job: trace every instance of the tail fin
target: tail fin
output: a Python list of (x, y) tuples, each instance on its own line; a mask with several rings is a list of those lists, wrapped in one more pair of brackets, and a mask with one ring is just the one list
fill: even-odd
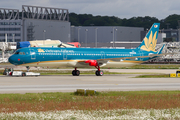
[(150, 29), (146, 35), (142, 42), (138, 48), (139, 49), (147, 51), (152, 51), (156, 52), (155, 49), (157, 41), (158, 34), (160, 25), (160, 23), (154, 23), (151, 27)]

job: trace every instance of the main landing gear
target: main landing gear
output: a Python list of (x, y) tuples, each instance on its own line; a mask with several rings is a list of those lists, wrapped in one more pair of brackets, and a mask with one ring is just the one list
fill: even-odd
[[(95, 72), (96, 76), (103, 76), (103, 74), (104, 74), (102, 70), (101, 71), (99, 66), (95, 66), (98, 70)], [(75, 76), (79, 76), (80, 75), (80, 71), (79, 70), (78, 71), (76, 67), (75, 70), (72, 71), (72, 75)]]
[(72, 71), (72, 75), (75, 76), (79, 76), (80, 75), (80, 71), (79, 70), (78, 71), (76, 67), (75, 70)]
[(103, 76), (103, 74), (104, 74), (102, 70), (101, 71), (99, 66), (95, 66), (98, 70), (95, 72), (96, 76)]

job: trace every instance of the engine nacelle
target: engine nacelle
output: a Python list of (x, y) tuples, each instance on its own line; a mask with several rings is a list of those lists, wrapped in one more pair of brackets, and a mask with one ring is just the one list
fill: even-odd
[(98, 62), (95, 60), (89, 60), (85, 61), (85, 63), (89, 63), (90, 66), (98, 66)]

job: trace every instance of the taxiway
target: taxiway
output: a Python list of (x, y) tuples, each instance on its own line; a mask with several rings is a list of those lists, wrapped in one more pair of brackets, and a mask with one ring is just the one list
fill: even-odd
[[(98, 91), (126, 91), (147, 90), (180, 90), (180, 78), (133, 78), (138, 75), (136, 74), (121, 74), (117, 75), (106, 75), (102, 76), (88, 75), (75, 76), (67, 75), (44, 76), (34, 77), (18, 77), (4, 76), (0, 76), (0, 93), (33, 93), (52, 92), (73, 92), (77, 90), (75, 89), (92, 89)], [(167, 72), (174, 72), (171, 70), (159, 70), (160, 73), (163, 73), (162, 71)], [(125, 72), (133, 72), (130, 70), (125, 69), (127, 70), (122, 70)], [(158, 70), (154, 71), (152, 72), (158, 72)], [(138, 72), (142, 70), (137, 70), (137, 72)], [(148, 72), (146, 69), (144, 72)], [(149, 70), (150, 73), (153, 70)]]

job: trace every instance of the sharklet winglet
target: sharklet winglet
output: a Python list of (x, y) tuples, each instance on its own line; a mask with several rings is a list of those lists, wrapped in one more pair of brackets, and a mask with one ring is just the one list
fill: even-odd
[(165, 45), (164, 43), (163, 45), (157, 52), (157, 54), (161, 54), (163, 49)]

